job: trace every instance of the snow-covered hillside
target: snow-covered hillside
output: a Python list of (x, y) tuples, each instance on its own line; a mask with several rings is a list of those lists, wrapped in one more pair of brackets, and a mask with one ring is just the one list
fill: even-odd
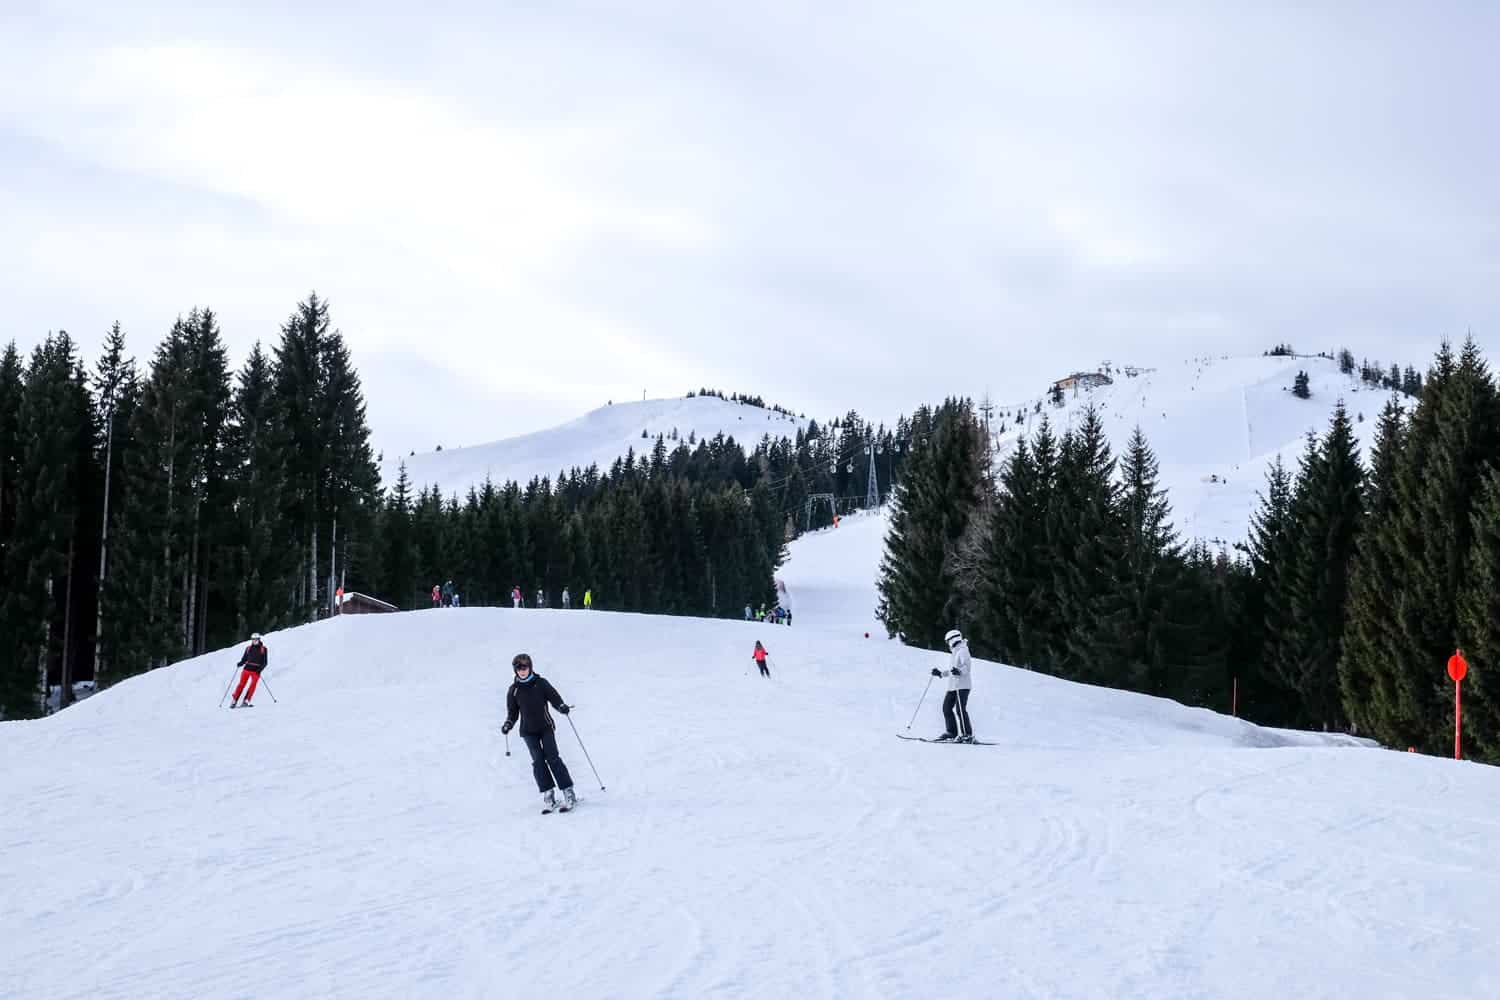
[[(1045, 415), (1058, 433), (1077, 422), (1091, 401), (1101, 413), (1116, 456), (1121, 455), (1135, 427), (1139, 424), (1161, 464), (1161, 483), (1168, 491), (1180, 536), (1228, 545), (1245, 539), (1268, 469), (1278, 454), (1294, 475), (1309, 431), (1325, 434), (1336, 402), (1345, 400), (1366, 463), (1380, 412), (1390, 394), (1340, 373), (1335, 361), (1314, 357), (1215, 357), (1194, 359), (1127, 377), (1116, 371), (1112, 385), (1066, 391), (1060, 408), (1044, 400), (1038, 414), (1035, 400), (998, 407), (994, 422), (1005, 421), (998, 452), (1001, 462), (1021, 436), (1035, 433)], [(1290, 392), (1299, 369), (1309, 373), (1311, 396), (1305, 401)], [(1024, 420), (1019, 430), (1014, 419), (1019, 409)]]
[[(1272, 731), (1156, 699), (1083, 686), (988, 663), (977, 663), (973, 715), (990, 748), (899, 741), (940, 656), (865, 636), (881, 534), (873, 517), (798, 540), (783, 575), (799, 609), (795, 627), (590, 612), (466, 609), (338, 619), (267, 636), (272, 662), (254, 710), (217, 709), (239, 650), (224, 650), (131, 680), (44, 721), (0, 724), (0, 917), (5, 997), (571, 997), (1046, 998), (1468, 998), (1500, 995), (1492, 837), (1500, 822), (1500, 770), (1350, 745), (1349, 739)], [(601, 792), (572, 728), (561, 719), (560, 744), (585, 799), (576, 814), (541, 816), (523, 747), (496, 732), (512, 653), (523, 648), (576, 708), (571, 717), (609, 789)], [(916, 733), (939, 730), (937, 685), (917, 713)], [(754, 638), (771, 649), (771, 680), (747, 671)]]
[[(556, 477), (559, 472), (597, 464), (602, 472), (629, 451), (649, 454), (658, 434), (667, 435), (669, 449), (694, 437), (698, 442), (722, 433), (733, 438), (743, 447), (753, 447), (765, 436), (793, 438), (806, 421), (767, 409), (707, 396), (612, 403), (558, 427), (483, 444), (402, 457), (388, 457), (382, 466), (382, 478), (388, 489), (395, 484), (403, 460), (414, 489), (438, 484), (444, 495), (463, 494), (488, 478), (499, 486), (510, 479), (524, 484), (534, 477)], [(669, 440), (675, 430), (679, 441)]]

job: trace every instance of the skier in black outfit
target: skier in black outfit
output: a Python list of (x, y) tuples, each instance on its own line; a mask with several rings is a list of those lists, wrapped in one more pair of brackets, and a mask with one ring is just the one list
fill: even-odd
[(565, 715), (571, 710), (550, 682), (535, 673), (530, 655), (521, 652), (513, 658), (514, 682), (507, 693), (507, 719), (501, 727), (502, 733), (508, 734), (519, 719), (521, 736), (527, 745), (533, 762), (533, 774), (543, 798), (544, 813), (559, 807), (554, 788), (562, 791), (562, 811), (570, 810), (576, 802), (572, 779), (559, 754), (554, 732), (555, 727), (548, 706)]

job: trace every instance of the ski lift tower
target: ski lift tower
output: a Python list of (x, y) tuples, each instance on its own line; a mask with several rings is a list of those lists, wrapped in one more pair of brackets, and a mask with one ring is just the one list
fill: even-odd
[(867, 493), (865, 504), (866, 509), (872, 510), (878, 507), (880, 503), (876, 466), (876, 456), (883, 452), (883, 446), (877, 444), (873, 436), (868, 445), (869, 470), (868, 474)]

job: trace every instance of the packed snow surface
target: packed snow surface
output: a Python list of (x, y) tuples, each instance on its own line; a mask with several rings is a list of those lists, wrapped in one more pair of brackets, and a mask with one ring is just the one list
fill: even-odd
[[(6, 998), (606, 997), (1031, 998), (1468, 998), (1500, 996), (1494, 838), (1500, 827), (1500, 772), (1488, 767), (1370, 748), (1345, 738), (1267, 730), (1166, 701), (1078, 685), (995, 664), (976, 662), (972, 716), (991, 748), (901, 742), (896, 733), (936, 734), (943, 681), (927, 686), (940, 654), (903, 648), (869, 627), (881, 520), (870, 516), (799, 541), (783, 574), (798, 610), (794, 627), (584, 611), (470, 609), (345, 618), (267, 635), (271, 664), (253, 710), (218, 709), (239, 650), (218, 651), (126, 682), (44, 721), (0, 724), (0, 929)], [(570, 716), (609, 790), (601, 791), (569, 720), (558, 718), (560, 746), (584, 801), (574, 814), (542, 816), (523, 745), (498, 734), (511, 654), (525, 649), (576, 710)], [(755, 638), (770, 648), (770, 681), (750, 669)]]
[(606, 474), (611, 464), (633, 450), (638, 457), (649, 457), (658, 434), (665, 435), (668, 451), (693, 439), (700, 442), (722, 433), (748, 449), (767, 436), (793, 438), (806, 421), (771, 410), (709, 396), (614, 403), (595, 410), (574, 421), (553, 428), (484, 444), (387, 459), (382, 465), (382, 479), (388, 490), (396, 484), (403, 461), (414, 492), (436, 484), (444, 496), (465, 496), (471, 486), (480, 487), (487, 478), (498, 487), (511, 480), (524, 485), (535, 477), (556, 478), (559, 473), (596, 465)]
[[(1160, 464), (1160, 485), (1167, 490), (1179, 535), (1186, 540), (1201, 539), (1221, 548), (1245, 540), (1266, 481), (1266, 473), (1279, 455), (1294, 477), (1310, 431), (1321, 437), (1327, 432), (1336, 404), (1342, 399), (1352, 421), (1362, 460), (1368, 465), (1380, 411), (1392, 395), (1341, 373), (1336, 362), (1322, 357), (1213, 357), (1191, 359), (1128, 376), (1117, 369), (1112, 372), (1113, 384), (1065, 390), (1063, 405), (1057, 408), (1046, 398), (999, 406), (991, 424), (999, 440), (997, 461), (1002, 462), (1020, 438), (1034, 436), (1045, 416), (1056, 434), (1079, 424), (1089, 404), (1097, 407), (1117, 458), (1123, 455), (1134, 429), (1139, 425)], [(1298, 371), (1308, 372), (1310, 398), (1298, 399), (1291, 391)]]

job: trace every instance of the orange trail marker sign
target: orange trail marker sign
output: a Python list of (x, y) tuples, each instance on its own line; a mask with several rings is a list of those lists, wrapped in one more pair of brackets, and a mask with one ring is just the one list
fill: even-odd
[(1448, 673), (1455, 685), (1455, 759), (1461, 759), (1461, 685), (1468, 671), (1468, 664), (1460, 649), (1448, 660), (1447, 667)]

